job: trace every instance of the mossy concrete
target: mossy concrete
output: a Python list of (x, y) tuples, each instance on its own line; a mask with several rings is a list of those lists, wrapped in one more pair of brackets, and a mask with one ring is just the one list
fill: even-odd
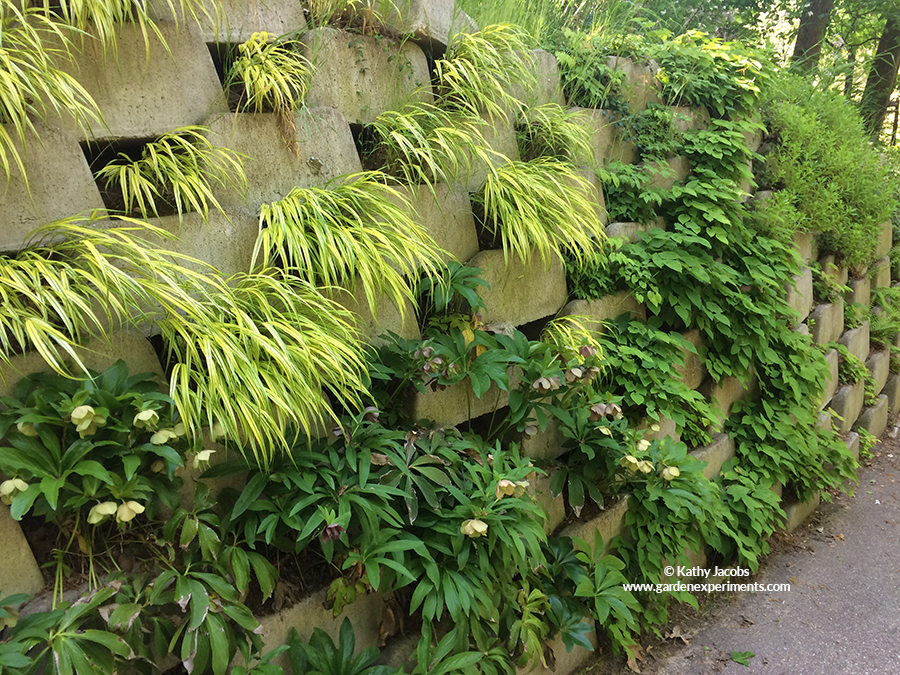
[(276, 114), (234, 113), (212, 116), (206, 123), (210, 130), (208, 137), (212, 143), (226, 147), (241, 155), (248, 186), (244, 194), (231, 186), (215, 188), (216, 198), (230, 209), (245, 209), (255, 216), (262, 205), (285, 198), (295, 187), (322, 187), (339, 176), (362, 171), (362, 167), (349, 125), (340, 112), (330, 107), (305, 107), (294, 115), (287, 126)]
[(88, 213), (105, 207), (84, 154), (76, 138), (60, 129), (35, 120), (34, 124), (37, 134), (27, 131), (24, 149), (11, 125), (3, 125), (2, 130), (11, 137), (12, 145), (23, 161), (27, 181), (11, 158), (9, 180), (0, 171), (0, 252), (12, 252), (22, 249), (31, 231), (40, 226), (80, 213)]
[(349, 123), (370, 124), (381, 113), (391, 110), (400, 110), (405, 104), (419, 101), (427, 103), (433, 102), (429, 71), (426, 58), (420, 47), (412, 42), (397, 43), (390, 40), (361, 35), (322, 26), (306, 33), (300, 38), (304, 46), (302, 53), (316, 66), (306, 98), (306, 104), (311, 107), (330, 107), (339, 110)]
[(103, 51), (94, 39), (76, 40), (71, 59), (59, 58), (60, 67), (75, 78), (95, 101), (103, 120), (88, 121), (86, 134), (69, 118), (60, 119), (61, 124), (78, 138), (101, 140), (144, 139), (154, 138), (178, 127), (202, 124), (212, 113), (228, 111), (223, 90), (206, 44), (199, 35), (173, 22), (160, 22), (156, 24), (164, 43), (149, 29), (146, 38), (137, 24), (124, 24), (116, 27), (116, 49)]
[(518, 326), (556, 314), (565, 302), (567, 295), (565, 270), (560, 259), (552, 253), (548, 261), (543, 261), (537, 253), (532, 253), (529, 260), (525, 261), (511, 252), (507, 261), (503, 250), (481, 251), (468, 262), (469, 266), (480, 268), (484, 271), (481, 276), (491, 287), (480, 287), (476, 290), (486, 306), (481, 312), (484, 323), (502, 322)]

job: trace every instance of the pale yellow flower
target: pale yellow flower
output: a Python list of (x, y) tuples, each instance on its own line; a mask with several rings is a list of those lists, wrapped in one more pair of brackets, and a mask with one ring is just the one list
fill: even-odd
[(96, 505), (90, 510), (87, 521), (90, 524), (95, 525), (101, 522), (110, 516), (116, 513), (118, 507), (116, 503), (111, 501), (107, 501)]
[(639, 452), (644, 452), (648, 450), (651, 444), (649, 440), (643, 439), (637, 441), (636, 447)]
[(158, 445), (163, 445), (178, 437), (174, 430), (171, 428), (164, 428), (154, 433), (150, 439), (151, 444)]
[(621, 459), (619, 463), (621, 467), (627, 468), (633, 471), (637, 471), (639, 467), (639, 460), (631, 454), (625, 456)]
[(152, 463), (150, 468), (153, 472), (160, 473), (164, 472), (166, 468), (166, 462), (162, 459), (158, 459)]
[(662, 478), (667, 481), (670, 481), (680, 475), (680, 470), (676, 467), (667, 467), (662, 468), (661, 474)]
[(513, 493), (515, 497), (520, 497), (524, 495), (525, 491), (530, 485), (529, 481), (517, 481), (515, 484), (515, 489), (514, 493)]
[(127, 501), (118, 506), (116, 513), (116, 518), (117, 522), (129, 522), (134, 519), (136, 515), (143, 513), (145, 510), (144, 506), (135, 501)]
[(637, 469), (643, 473), (651, 473), (653, 470), (653, 465), (651, 461), (643, 460), (638, 463)]
[(5, 504), (10, 505), (15, 497), (20, 493), (28, 489), (28, 485), (24, 480), (17, 478), (9, 479), (0, 484), (0, 500)]
[(478, 519), (470, 519), (463, 522), (460, 529), (461, 533), (472, 538), (478, 538), (486, 535), (488, 528), (488, 524)]
[(193, 467), (197, 468), (203, 463), (210, 461), (211, 455), (215, 453), (215, 450), (205, 449), (196, 454), (193, 460)]
[(517, 485), (512, 481), (504, 479), (500, 481), (496, 489), (495, 493), (498, 500), (505, 496), (510, 496), (514, 494)]
[(145, 429), (150, 430), (155, 428), (159, 420), (159, 415), (153, 410), (149, 409), (138, 412), (134, 417), (133, 422), (133, 427), (140, 429)]
[(80, 437), (83, 438), (94, 434), (98, 428), (106, 425), (106, 418), (96, 413), (93, 407), (88, 405), (83, 405), (75, 408), (71, 414), (71, 420), (75, 425)]
[(18, 422), (16, 426), (18, 431), (24, 435), (30, 437), (37, 437), (38, 433), (35, 429), (33, 424), (29, 423)]

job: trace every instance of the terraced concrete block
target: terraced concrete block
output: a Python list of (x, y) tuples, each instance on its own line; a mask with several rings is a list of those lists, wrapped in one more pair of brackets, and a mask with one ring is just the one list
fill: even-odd
[(617, 130), (623, 123), (613, 112), (608, 110), (571, 107), (568, 112), (577, 113), (572, 122), (587, 127), (592, 139), (592, 163), (597, 166), (602, 166), (612, 161), (615, 141), (617, 134)]
[(844, 296), (845, 305), (855, 303), (864, 304), (867, 308), (871, 303), (871, 282), (869, 276), (866, 275), (860, 278), (849, 279), (848, 283), (849, 289)]
[(871, 267), (871, 278), (872, 288), (887, 288), (891, 286), (891, 270), (889, 258), (883, 257), (873, 263)]
[(840, 357), (836, 349), (831, 349), (825, 356), (829, 366), (829, 375), (824, 384), (824, 389), (819, 408), (821, 409), (831, 401), (838, 387), (839, 365)]
[(624, 519), (628, 509), (628, 497), (623, 496), (613, 503), (605, 504), (606, 508), (597, 516), (587, 521), (576, 522), (566, 527), (562, 532), (562, 536), (567, 536), (584, 540), (592, 551), (585, 551), (593, 554), (595, 535), (600, 534), (605, 551), (614, 537), (623, 535), (625, 531)]
[(674, 112), (674, 119), (676, 128), (683, 133), (689, 130), (703, 130), (709, 127), (710, 120), (710, 116), (705, 106), (692, 107), (688, 106), (668, 106)]
[(650, 185), (665, 190), (669, 190), (677, 182), (684, 180), (691, 173), (691, 164), (687, 157), (681, 155), (662, 161), (652, 161), (645, 164), (646, 167), (652, 170), (656, 170), (651, 181)]
[(458, 8), (454, 0), (376, 0), (374, 5), (375, 12), (380, 16), (380, 22), (387, 30), (388, 34), (407, 35), (414, 41), (430, 51), (443, 52), (449, 43), (451, 36), (458, 32), (469, 32), (477, 29), (475, 22)]
[(793, 245), (798, 251), (802, 259), (808, 262), (816, 260), (818, 252), (818, 245), (815, 233), (803, 232), (796, 232), (793, 237)]
[(785, 512), (785, 518), (784, 529), (788, 532), (792, 532), (805, 522), (808, 517), (813, 513), (820, 503), (821, 499), (821, 494), (817, 491), (814, 495), (804, 502), (793, 502), (781, 505)]
[(460, 189), (467, 192), (477, 192), (483, 187), (492, 166), (497, 168), (509, 161), (518, 161), (520, 157), (514, 125), (512, 120), (496, 119), (484, 114), (482, 118), (486, 124), (481, 130), (485, 145), (491, 152), (488, 153), (489, 162), (480, 157), (469, 157), (469, 164), (468, 168), (463, 167), (461, 175), (455, 177), (452, 182)]
[(44, 579), (34, 556), (18, 522), (11, 517), (9, 507), (4, 504), (0, 504), (0, 539), (3, 543), (4, 551), (3, 564), (0, 568), (0, 587), (4, 596), (22, 593), (34, 597), (44, 589)]
[(694, 346), (696, 353), (683, 349), (682, 353), (684, 361), (682, 366), (676, 366), (676, 370), (679, 374), (681, 380), (689, 389), (695, 389), (701, 385), (708, 375), (708, 371), (703, 363), (700, 355), (703, 344), (703, 339), (698, 329), (694, 329), (681, 334), (685, 339)]
[[(153, 373), (161, 384), (165, 382), (165, 376), (156, 353), (148, 340), (134, 331), (120, 331), (111, 334), (107, 339), (95, 338), (76, 350), (79, 357), (87, 368), (100, 372), (104, 371), (120, 359), (128, 363), (130, 374)], [(0, 363), (0, 397), (11, 396), (20, 380), (27, 375), (38, 372), (47, 372), (51, 370), (39, 353), (32, 352), (11, 357), (9, 364)], [(79, 372), (76, 365), (72, 370), (73, 374)]]
[(839, 267), (836, 263), (834, 254), (829, 254), (819, 258), (819, 264), (824, 274), (830, 277), (833, 282), (838, 285), (847, 285), (849, 278), (849, 270), (845, 267)]
[(644, 419), (637, 428), (637, 431), (642, 432), (642, 437), (648, 441), (661, 440), (667, 437), (672, 438), (676, 443), (681, 441), (681, 437), (676, 424), (672, 419), (660, 415), (660, 420)]
[(3, 125), (3, 131), (11, 137), (13, 146), (23, 161), (25, 168), (25, 177), (11, 158), (9, 179), (0, 171), (0, 252), (12, 252), (22, 249), (30, 232), (38, 227), (78, 213), (102, 209), (104, 204), (81, 147), (75, 138), (59, 129), (35, 120), (36, 133), (27, 132), (24, 150), (11, 126)]
[(829, 407), (838, 417), (833, 419), (837, 428), (842, 434), (850, 431), (862, 411), (864, 403), (864, 382), (860, 380), (854, 384), (844, 385), (839, 388), (832, 399)]
[(165, 45), (149, 30), (146, 42), (137, 24), (123, 24), (117, 28), (117, 51), (101, 52), (93, 40), (75, 41), (79, 48), (73, 51), (71, 60), (60, 59), (61, 67), (78, 81), (96, 102), (103, 119), (89, 123), (86, 135), (70, 118), (60, 122), (78, 138), (106, 140), (156, 137), (181, 126), (202, 124), (213, 112), (228, 112), (225, 97), (208, 48), (199, 35), (170, 22), (157, 24)]
[[(303, 4), (291, 0), (219, 0), (221, 7), (217, 16), (213, 2), (206, 5), (209, 16), (200, 16), (198, 21), (189, 18), (186, 23), (187, 29), (198, 34), (206, 43), (238, 43), (245, 42), (256, 32), (267, 32), (278, 36), (290, 33), (302, 33), (306, 27)], [(166, 0), (155, 0), (151, 15), (157, 18), (171, 21), (173, 16)]]
[(742, 383), (740, 379), (735, 377), (726, 377), (719, 384), (709, 379), (697, 389), (713, 406), (720, 419), (709, 427), (713, 430), (719, 432), (723, 430), (725, 421), (729, 416), (735, 403), (755, 393), (757, 386), (757, 379), (755, 373), (748, 374), (746, 383)]
[(533, 73), (535, 80), (533, 86), (527, 88), (518, 82), (510, 93), (525, 104), (528, 109), (550, 103), (556, 103), (565, 107), (565, 97), (561, 89), (558, 63), (555, 55), (542, 49), (537, 49), (526, 53), (523, 57), (528, 60), (529, 70)]
[(569, 450), (563, 446), (567, 439), (563, 434), (557, 419), (551, 417), (548, 421), (546, 430), (537, 429), (536, 433), (523, 435), (520, 447), (521, 455), (535, 459), (555, 459)]
[(894, 373), (890, 373), (883, 391), (882, 389), (883, 394), (887, 396), (891, 415), (900, 412), (900, 375)]
[[(178, 215), (149, 219), (150, 223), (173, 234), (178, 239), (165, 239), (147, 235), (147, 240), (162, 249), (197, 259), (210, 265), (226, 277), (250, 271), (253, 251), (259, 232), (258, 219), (245, 211), (235, 211), (226, 215), (212, 210), (206, 223), (197, 212), (186, 213), (180, 220)], [(175, 262), (197, 270), (208, 272), (204, 267), (190, 264), (176, 257)]]
[(420, 339), (421, 335), (416, 319), (415, 310), (410, 301), (406, 300), (402, 312), (392, 300), (384, 296), (380, 296), (373, 311), (361, 286), (355, 285), (349, 289), (335, 289), (323, 292), (326, 297), (330, 297), (352, 313), (355, 319), (355, 327), (363, 341), (374, 346), (380, 346), (386, 341), (381, 337), (390, 331), (406, 339)]
[(864, 362), (868, 358), (870, 346), (869, 322), (864, 320), (859, 327), (845, 331), (838, 342), (846, 347), (850, 353)]
[(886, 395), (880, 395), (875, 404), (866, 408), (859, 417), (854, 429), (864, 429), (877, 438), (880, 437), (887, 427), (888, 418), (890, 406)]
[(804, 321), (809, 314), (813, 303), (813, 283), (812, 272), (810, 268), (804, 267), (799, 275), (792, 275), (792, 283), (787, 284), (786, 293), (786, 301), (790, 308), (797, 313), (799, 322)]
[(527, 675), (537, 673), (547, 673), (551, 671), (560, 675), (578, 673), (591, 661), (596, 658), (594, 654), (598, 648), (597, 632), (594, 627), (595, 622), (593, 617), (587, 616), (580, 620), (590, 626), (590, 630), (584, 635), (594, 648), (593, 652), (579, 646), (569, 650), (560, 635), (544, 643), (543, 649), (553, 655), (553, 668), (544, 668), (541, 664), (521, 666), (516, 668), (516, 675)]
[(875, 394), (881, 394), (887, 382), (889, 374), (890, 358), (890, 354), (888, 350), (884, 350), (873, 352), (865, 362), (866, 367), (869, 371), (873, 378), (875, 383)]
[(396, 43), (324, 27), (312, 30), (302, 36), (303, 53), (316, 67), (306, 99), (306, 104), (311, 107), (330, 107), (339, 110), (350, 123), (369, 124), (381, 113), (390, 110), (399, 110), (404, 104), (417, 101), (433, 103), (429, 71), (426, 58), (420, 47), (412, 42)]
[(857, 461), (859, 460), (860, 450), (860, 437), (858, 433), (854, 432), (849, 432), (846, 436), (844, 440), (850, 452)]
[[(358, 596), (356, 601), (347, 605), (339, 616), (335, 617), (333, 611), (324, 607), (326, 591), (322, 590), (307, 597), (288, 609), (266, 616), (260, 617), (260, 626), (258, 630), (267, 651), (288, 643), (292, 629), (295, 629), (303, 640), (307, 641), (316, 627), (321, 629), (337, 643), (341, 623), (347, 617), (353, 626), (356, 640), (356, 653), (377, 644), (379, 637), (379, 628), (382, 615), (383, 601), (380, 594), (372, 593)], [(272, 662), (285, 668), (288, 664), (288, 655), (284, 652)]]
[(624, 57), (608, 57), (606, 64), (609, 68), (625, 72), (625, 81), (620, 87), (620, 95), (628, 104), (631, 112), (638, 112), (644, 110), (649, 102), (660, 103), (661, 82), (656, 78), (652, 65), (636, 62), (630, 58)]
[(651, 230), (650, 226), (634, 222), (618, 222), (608, 224), (605, 229), (608, 239), (623, 239), (626, 243), (640, 240), (647, 231)]
[(818, 420), (816, 424), (818, 428), (826, 431), (832, 428), (832, 422), (833, 422), (831, 413), (826, 411), (821, 411), (818, 415)]
[(563, 522), (566, 516), (563, 493), (554, 498), (551, 493), (550, 484), (553, 475), (557, 469), (552, 469), (545, 475), (538, 475), (531, 479), (528, 492), (546, 511), (548, 517), (544, 524), (544, 530), (549, 534), (555, 531)]
[(707, 466), (703, 469), (703, 473), (708, 479), (712, 479), (720, 473), (722, 466), (736, 455), (735, 443), (727, 434), (721, 433), (714, 437), (710, 444), (691, 451), (691, 455), (699, 460), (707, 462)]
[(892, 222), (888, 220), (879, 225), (879, 234), (875, 252), (875, 256), (879, 258), (888, 255), (892, 247)]
[(604, 195), (601, 183), (594, 170), (590, 169), (576, 169), (578, 175), (583, 179), (583, 183), (574, 185), (575, 191), (583, 196), (594, 208), (595, 220), (587, 223), (582, 223), (582, 230), (588, 233), (591, 237), (596, 237), (598, 233), (602, 232), (609, 219), (606, 208)]
[(244, 194), (230, 187), (216, 189), (216, 196), (222, 204), (230, 208), (245, 208), (255, 215), (262, 204), (273, 202), (286, 197), (294, 187), (322, 186), (338, 176), (361, 171), (362, 167), (349, 125), (341, 113), (332, 108), (303, 108), (293, 116), (293, 129), (285, 129), (275, 114), (261, 114), (247, 113), (216, 115), (205, 122), (210, 129), (209, 139), (212, 143), (226, 147), (244, 156), (243, 163), (248, 186)]
[[(502, 408), (508, 404), (509, 392), (492, 385), (481, 398), (476, 398), (468, 379), (446, 388), (435, 390), (429, 389), (425, 392), (415, 392), (408, 402), (408, 409), (413, 420), (429, 420), (441, 427), (453, 427), (469, 419), (473, 419)], [(514, 388), (512, 381), (510, 388)]]
[(600, 331), (604, 329), (604, 324), (612, 321), (627, 312), (634, 318), (646, 320), (646, 308), (640, 303), (629, 292), (624, 291), (595, 300), (574, 300), (568, 303), (561, 312), (562, 316), (570, 315), (586, 317), (590, 320), (584, 323), (590, 331)]
[(838, 340), (843, 331), (844, 315), (844, 301), (840, 299), (832, 303), (825, 303), (816, 306), (810, 314), (808, 323), (815, 344), (824, 344)]
[(517, 326), (555, 314), (565, 302), (567, 295), (565, 271), (559, 257), (553, 256), (546, 263), (535, 254), (525, 263), (517, 255), (511, 253), (507, 262), (502, 250), (481, 251), (468, 262), (469, 266), (481, 268), (484, 272), (481, 276), (491, 287), (479, 287), (477, 292), (487, 306), (482, 312), (484, 323), (505, 322)]
[(444, 183), (437, 183), (432, 187), (424, 185), (411, 187), (401, 187), (397, 189), (411, 202), (413, 220), (423, 227), (432, 237), (439, 247), (445, 251), (444, 260), (453, 259), (464, 262), (477, 254), (479, 250), (477, 233), (468, 193)]

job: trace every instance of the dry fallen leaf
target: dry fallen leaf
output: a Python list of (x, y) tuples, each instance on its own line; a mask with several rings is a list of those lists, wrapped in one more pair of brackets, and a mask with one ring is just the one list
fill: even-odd
[(627, 665), (630, 670), (635, 673), (640, 673), (641, 671), (637, 661), (643, 662), (645, 661), (639, 644), (635, 644), (627, 647), (629, 653), (627, 661)]
[(838, 540), (845, 541), (845, 535), (842, 533), (835, 535), (831, 535), (834, 540), (836, 541)]
[(684, 634), (681, 630), (679, 624), (672, 627), (670, 632), (665, 635), (665, 639), (681, 640), (685, 646), (689, 646), (689, 642), (687, 638), (691, 636), (688, 634)]

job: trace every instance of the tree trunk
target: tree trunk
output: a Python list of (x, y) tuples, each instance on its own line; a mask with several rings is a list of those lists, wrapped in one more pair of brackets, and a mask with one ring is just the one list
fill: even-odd
[(844, 88), (844, 95), (848, 100), (853, 98), (854, 81), (856, 61), (856, 48), (852, 47), (848, 49), (847, 61)]
[(809, 0), (805, 7), (801, 16), (799, 29), (792, 58), (792, 65), (807, 72), (816, 68), (820, 57), (822, 45), (831, 17), (834, 0)]
[(871, 65), (860, 104), (860, 111), (865, 124), (866, 130), (873, 139), (877, 139), (882, 129), (887, 106), (894, 89), (900, 63), (900, 22), (894, 17), (889, 17), (880, 38), (876, 54)]

